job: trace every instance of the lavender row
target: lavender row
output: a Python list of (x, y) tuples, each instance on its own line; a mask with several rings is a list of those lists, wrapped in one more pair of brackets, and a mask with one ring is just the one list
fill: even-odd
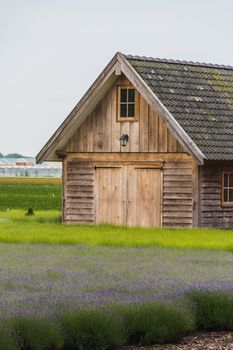
[(93, 247), (82, 245), (44, 245), (22, 244), (0, 244), (0, 318), (6, 318), (21, 315), (36, 315), (53, 317), (65, 309), (94, 307), (106, 304), (123, 303), (139, 303), (154, 300), (173, 300), (178, 297), (182, 297), (187, 291), (196, 289), (233, 291), (233, 253), (224, 251), (217, 251), (165, 248), (154, 247), (148, 248)]

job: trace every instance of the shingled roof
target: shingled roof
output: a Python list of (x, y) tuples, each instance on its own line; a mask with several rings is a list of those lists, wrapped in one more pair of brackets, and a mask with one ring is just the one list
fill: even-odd
[(123, 55), (149, 87), (156, 95), (202, 152), (205, 156), (207, 160), (233, 160), (233, 67), (227, 66), (161, 59), (148, 58), (136, 56)]

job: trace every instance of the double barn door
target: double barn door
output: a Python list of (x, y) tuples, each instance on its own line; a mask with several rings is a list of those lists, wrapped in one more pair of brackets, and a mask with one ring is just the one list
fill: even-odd
[(140, 164), (135, 165), (127, 164), (111, 164), (113, 165), (96, 164), (95, 169), (95, 217), (97, 223), (109, 223), (119, 225), (157, 227), (161, 225), (161, 170), (159, 166)]

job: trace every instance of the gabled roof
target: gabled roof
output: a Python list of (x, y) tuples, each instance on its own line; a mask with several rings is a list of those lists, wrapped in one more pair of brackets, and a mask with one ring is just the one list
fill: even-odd
[(94, 83), (54, 134), (42, 149), (37, 156), (37, 163), (46, 160), (58, 160), (57, 151), (62, 149), (85, 118), (89, 115), (107, 91), (114, 83), (122, 72), (126, 76), (162, 119), (166, 121), (168, 128), (174, 133), (178, 140), (192, 157), (202, 164), (205, 158), (209, 160), (233, 160), (233, 67), (225, 66), (159, 59), (124, 55), (117, 53)]
[(140, 76), (156, 95), (169, 111), (202, 152), (207, 160), (233, 160), (233, 67), (228, 66), (161, 59), (150, 58), (134, 56), (125, 56), (128, 61)]

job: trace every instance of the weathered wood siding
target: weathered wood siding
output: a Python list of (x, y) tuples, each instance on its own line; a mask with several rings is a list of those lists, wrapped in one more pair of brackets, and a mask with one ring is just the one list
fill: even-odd
[[(121, 77), (113, 87), (109, 91), (101, 101), (96, 108), (87, 118), (75, 133), (66, 146), (66, 152), (152, 152), (169, 153), (184, 152), (183, 148), (167, 128), (165, 124), (152, 110), (143, 97), (139, 95), (139, 116), (138, 121), (126, 122), (121, 122), (117, 121), (117, 86), (121, 83), (127, 83), (126, 78)], [(129, 141), (126, 147), (120, 147), (119, 137), (123, 134), (129, 134)]]
[(163, 173), (163, 226), (174, 227), (191, 227), (193, 224), (193, 188), (192, 183), (193, 165), (193, 161), (181, 161), (178, 160), (174, 161), (164, 162)]
[(226, 228), (233, 227), (233, 207), (222, 207), (221, 190), (221, 171), (222, 167), (219, 165), (214, 166), (206, 166), (202, 167), (200, 179), (201, 179), (200, 185), (201, 191), (201, 226), (206, 227), (219, 227)]
[[(80, 153), (78, 154), (69, 154), (66, 162), (64, 178), (64, 221), (73, 222), (71, 221), (82, 222), (96, 222), (94, 205), (99, 201), (94, 197), (98, 194), (94, 188), (94, 176), (95, 170), (93, 165), (95, 161), (105, 161), (106, 166), (111, 165), (111, 161), (124, 161), (135, 162), (138, 158), (142, 158), (144, 154), (128, 154), (130, 155), (120, 153), (116, 154), (97, 153), (91, 154)], [(161, 185), (161, 190), (157, 194), (161, 193), (161, 225), (168, 227), (191, 227), (193, 224), (193, 185), (192, 180), (194, 163), (188, 155), (182, 154), (176, 155), (176, 159), (171, 159), (171, 155), (167, 154), (155, 154), (149, 153), (144, 159), (147, 158), (148, 164), (152, 161), (158, 161), (162, 163), (161, 174), (162, 178)], [(109, 210), (108, 203), (106, 203), (106, 222), (108, 222), (108, 212)], [(121, 182), (119, 179), (113, 182), (117, 189)], [(104, 186), (107, 185), (106, 179), (101, 177)], [(136, 190), (130, 187), (128, 190), (135, 194)], [(134, 168), (135, 166), (126, 165), (127, 168)], [(141, 224), (137, 222), (138, 226), (142, 225), (143, 219)], [(129, 179), (132, 180), (132, 173)], [(127, 193), (126, 188), (123, 193)], [(102, 213), (103, 218), (105, 218), (104, 213)], [(133, 225), (129, 221), (128, 225)], [(149, 191), (152, 191), (151, 186)], [(117, 214), (117, 210), (114, 215)]]
[(64, 176), (63, 211), (63, 217), (64, 221), (72, 222), (94, 222), (94, 171), (93, 162), (86, 160), (74, 160), (76, 159), (65, 162), (65, 167), (63, 175)]

